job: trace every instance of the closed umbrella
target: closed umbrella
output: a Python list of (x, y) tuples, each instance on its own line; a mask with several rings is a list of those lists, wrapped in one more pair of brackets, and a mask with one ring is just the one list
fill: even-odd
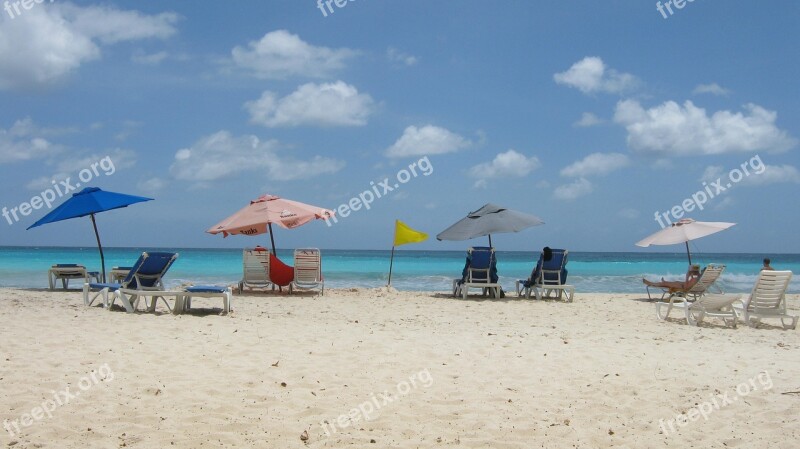
[(94, 187), (87, 187), (79, 192), (75, 193), (63, 203), (29, 227), (27, 230), (46, 224), (90, 215), (93, 226), (101, 258), (103, 281), (106, 282), (104, 255), (95, 219), (95, 214), (106, 211), (126, 207), (132, 204), (154, 200), (150, 198), (142, 197), (107, 191)]
[(725, 230), (735, 225), (735, 223), (721, 222), (702, 222), (696, 221), (690, 218), (685, 218), (637, 242), (636, 245), (642, 247), (647, 247), (651, 245), (670, 245), (684, 243), (686, 247), (687, 255), (690, 266), (692, 263), (688, 242), (697, 239)]
[(518, 232), (527, 228), (543, 224), (545, 223), (538, 217), (499, 206), (488, 202), (486, 205), (468, 215), (437, 235), (437, 240), (467, 240), (483, 236), (489, 236), (489, 246), (492, 247), (491, 234)]

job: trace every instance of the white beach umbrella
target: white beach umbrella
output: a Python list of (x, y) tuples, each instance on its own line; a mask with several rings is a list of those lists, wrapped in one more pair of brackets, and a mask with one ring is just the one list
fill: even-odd
[(729, 228), (736, 224), (725, 222), (700, 222), (687, 218), (671, 224), (671, 226), (663, 229), (637, 242), (636, 245), (642, 247), (647, 247), (651, 245), (669, 245), (685, 243), (690, 266), (691, 264), (691, 257), (688, 244), (689, 241), (701, 238), (721, 231)]

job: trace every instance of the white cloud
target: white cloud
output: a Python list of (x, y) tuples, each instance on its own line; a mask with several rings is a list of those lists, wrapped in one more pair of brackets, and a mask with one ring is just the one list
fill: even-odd
[(579, 197), (587, 195), (593, 191), (593, 186), (586, 178), (579, 178), (571, 183), (559, 186), (554, 191), (555, 198), (566, 200), (573, 200)]
[(178, 17), (170, 12), (156, 15), (146, 15), (136, 11), (126, 11), (104, 6), (92, 6), (82, 7), (67, 3), (37, 6), (10, 20), (4, 20), (0, 29), (0, 70), (0, 89), (21, 89), (45, 86), (58, 82), (85, 63), (101, 57), (101, 45), (152, 38), (166, 38), (175, 33), (174, 24)]
[(718, 111), (709, 117), (704, 109), (696, 107), (691, 101), (686, 101), (682, 107), (673, 101), (666, 102), (659, 106), (646, 110), (635, 100), (626, 100), (618, 103), (615, 112), (615, 121), (626, 127), (628, 133), (627, 140), (629, 147), (637, 151), (662, 155), (706, 155), (736, 152), (775, 151), (785, 151), (795, 146), (798, 142), (785, 132), (776, 127), (777, 113), (753, 104), (744, 105), (745, 112)]
[(414, 56), (400, 51), (394, 48), (388, 47), (386, 55), (390, 62), (402, 64), (408, 66), (412, 66), (418, 64), (418, 58)]
[(278, 99), (275, 93), (266, 90), (258, 100), (249, 102), (245, 106), (251, 117), (251, 122), (271, 127), (310, 125), (325, 126), (362, 126), (367, 123), (367, 119), (373, 109), (374, 102), (368, 94), (360, 94), (356, 88), (341, 81), (333, 83), (318, 84), (310, 83), (301, 86), (294, 92), (284, 98)]
[(541, 165), (539, 161), (535, 156), (528, 157), (510, 148), (507, 152), (497, 154), (492, 161), (479, 164), (472, 167), (469, 171), (470, 176), (477, 179), (475, 186), (481, 188), (486, 187), (488, 179), (503, 177), (522, 177), (526, 176)]
[(573, 126), (580, 127), (589, 127), (596, 126), (603, 123), (603, 120), (599, 118), (594, 114), (589, 112), (584, 112), (581, 117), (581, 119), (574, 123)]
[(704, 171), (701, 176), (700, 181), (705, 181), (716, 180), (724, 175), (724, 168), (721, 166), (709, 166), (704, 169)]
[(65, 16), (79, 32), (91, 38), (95, 38), (107, 44), (153, 38), (166, 39), (176, 33), (174, 25), (180, 17), (174, 13), (162, 13), (154, 15), (146, 15), (134, 10), (121, 10), (106, 6), (97, 6), (79, 7), (65, 2), (62, 7)]
[(470, 146), (471, 142), (461, 136), (443, 128), (429, 125), (419, 128), (415, 126), (410, 126), (406, 128), (402, 136), (390, 147), (385, 152), (387, 157), (394, 158), (451, 153)]
[(639, 218), (640, 214), (638, 210), (630, 208), (624, 208), (618, 212), (618, 216), (625, 219), (633, 220)]
[(167, 183), (165, 179), (158, 177), (153, 177), (155, 178), (143, 179), (137, 183), (137, 188), (142, 191), (149, 192), (155, 192), (161, 190), (167, 186)]
[(164, 61), (169, 55), (166, 51), (162, 51), (150, 54), (147, 54), (141, 51), (136, 51), (131, 57), (131, 61), (138, 64), (149, 65), (157, 65)]
[(612, 93), (620, 93), (633, 89), (638, 83), (637, 78), (631, 74), (621, 73), (607, 67), (600, 57), (586, 57), (571, 66), (567, 71), (555, 74), (554, 79), (556, 83), (565, 85), (579, 89), (582, 92), (587, 94), (599, 92)]
[(43, 137), (47, 131), (35, 125), (29, 117), (15, 122), (12, 127), (7, 130), (0, 128), (0, 164), (19, 162), (39, 159), (56, 154), (63, 150), (63, 147), (52, 143)]
[(97, 153), (85, 155), (72, 154), (69, 158), (59, 159), (55, 166), (55, 173), (49, 176), (44, 176), (33, 179), (25, 187), (30, 190), (42, 190), (52, 187), (54, 181), (58, 182), (70, 178), (73, 184), (75, 184), (82, 170), (92, 170), (93, 181), (106, 176), (112, 176), (122, 169), (133, 167), (136, 163), (136, 154), (130, 150), (118, 148), (108, 151), (104, 154)]
[(721, 210), (728, 209), (732, 206), (736, 204), (736, 201), (732, 197), (728, 195), (718, 201), (715, 201), (713, 208), (715, 210)]
[(710, 94), (718, 96), (726, 96), (731, 92), (727, 89), (726, 89), (715, 83), (709, 84), (701, 84), (695, 87), (692, 93), (696, 95), (701, 94)]
[(238, 46), (232, 49), (232, 58), (235, 65), (248, 71), (255, 77), (265, 79), (283, 79), (293, 76), (301, 76), (318, 78), (328, 76), (332, 73), (345, 67), (346, 61), (356, 56), (357, 52), (346, 48), (332, 49), (325, 47), (317, 47), (304, 42), (300, 37), (285, 30), (277, 30), (266, 34), (258, 41), (251, 41), (246, 48)]
[(626, 155), (619, 153), (593, 153), (581, 160), (577, 161), (561, 170), (560, 175), (568, 177), (586, 177), (595, 175), (599, 176), (603, 176), (629, 165), (630, 161)]
[(189, 148), (180, 149), (175, 155), (175, 159), (170, 168), (170, 173), (178, 180), (205, 182), (227, 178), (245, 171), (259, 171), (273, 181), (283, 181), (312, 178), (321, 174), (334, 173), (342, 169), (345, 163), (333, 159), (315, 156), (307, 160), (297, 160), (284, 157), (280, 154), (281, 146), (277, 140), (261, 141), (255, 136), (247, 135), (239, 137), (232, 136), (228, 131), (221, 131), (202, 138)]
[(781, 183), (800, 183), (800, 171), (792, 165), (765, 165), (763, 171), (759, 174), (751, 170), (750, 175), (743, 178), (741, 183), (747, 185), (763, 185)]

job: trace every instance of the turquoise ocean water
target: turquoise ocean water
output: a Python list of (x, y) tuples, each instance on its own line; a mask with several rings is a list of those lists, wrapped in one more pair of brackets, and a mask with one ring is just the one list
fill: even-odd
[[(655, 278), (682, 278), (687, 266), (686, 253), (569, 252), (569, 283), (584, 292), (630, 292), (639, 293), (643, 291), (642, 277)], [(97, 248), (1, 247), (0, 252), (0, 287), (47, 288), (47, 269), (54, 263), (79, 263), (99, 272), (100, 263)], [(466, 254), (461, 251), (396, 251), (392, 285), (400, 290), (449, 291), (452, 278), (460, 276)], [(180, 256), (166, 277), (167, 286), (173, 287), (185, 282), (221, 284), (234, 284), (241, 278), (242, 249), (218, 249), (150, 248), (155, 250), (179, 252)], [(336, 288), (385, 286), (387, 279), (390, 252), (379, 250), (323, 250), (323, 273), (328, 287)], [(693, 261), (700, 264), (721, 263), (727, 266), (721, 282), (725, 291), (738, 292), (748, 291), (752, 288), (764, 254), (719, 254), (705, 253), (693, 255)], [(498, 251), (498, 270), (501, 283), (506, 291), (514, 291), (514, 281), (528, 276), (539, 254), (532, 252), (510, 252)], [(105, 253), (107, 270), (114, 266), (131, 266), (142, 252), (142, 248), (106, 248)], [(800, 254), (770, 255), (773, 267), (800, 273)], [(292, 264), (292, 250), (278, 250), (278, 255), (285, 263)], [(800, 294), (800, 276), (794, 279), (789, 291)]]

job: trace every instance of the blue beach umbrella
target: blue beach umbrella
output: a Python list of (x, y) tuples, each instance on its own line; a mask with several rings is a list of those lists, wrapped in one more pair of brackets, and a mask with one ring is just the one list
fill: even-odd
[(126, 207), (132, 204), (153, 200), (149, 198), (105, 191), (95, 187), (87, 187), (79, 192), (75, 193), (63, 203), (26, 229), (28, 230), (46, 224), (89, 215), (92, 221), (101, 259), (103, 282), (106, 281), (104, 256), (95, 219), (95, 213)]

